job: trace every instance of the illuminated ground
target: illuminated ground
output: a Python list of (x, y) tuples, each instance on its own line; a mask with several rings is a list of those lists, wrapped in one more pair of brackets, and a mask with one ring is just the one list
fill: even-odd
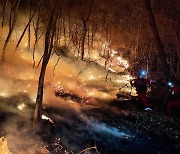
[[(77, 104), (76, 108), (69, 105), (68, 101), (62, 106), (57, 108), (49, 107), (44, 108), (43, 113), (43, 118), (45, 119), (52, 118), (49, 120), (44, 120), (41, 132), (38, 135), (33, 133), (30, 126), (31, 124), (31, 117), (29, 117), (30, 113), (33, 112), (33, 105), (30, 99), (24, 94), (20, 94), (9, 98), (1, 98), (0, 113), (0, 123), (4, 125), (1, 128), (1, 136), (5, 136), (8, 142), (9, 150), (16, 153), (20, 151), (33, 151), (39, 147), (44, 146), (50, 151), (54, 153), (59, 153), (65, 150), (72, 151), (77, 153), (88, 147), (96, 146), (101, 153), (117, 153), (121, 152), (136, 153), (155, 153), (178, 152), (179, 148), (179, 136), (180, 134), (178, 130), (179, 124), (176, 122), (171, 121), (162, 114), (156, 112), (148, 114), (143, 112), (137, 101), (133, 100), (119, 101), (120, 100), (105, 101), (100, 100), (96, 103), (89, 102), (89, 104)], [(27, 102), (23, 105), (18, 105), (19, 101)]]

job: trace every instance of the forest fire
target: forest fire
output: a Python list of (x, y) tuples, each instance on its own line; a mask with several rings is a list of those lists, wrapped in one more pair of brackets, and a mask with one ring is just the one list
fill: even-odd
[[(179, 150), (180, 136), (178, 115), (175, 111), (180, 109), (178, 105), (179, 97), (177, 90), (180, 67), (178, 13), (178, 0), (162, 0), (156, 1), (145, 0), (141, 2), (134, 0), (109, 0), (105, 1), (97, 0), (67, 0), (27, 0), (0, 0), (0, 7), (0, 154), (21, 153), (42, 153), (43, 146), (47, 153), (97, 153), (101, 152), (105, 154), (128, 153), (144, 153), (148, 152), (153, 153), (175, 153)], [(138, 70), (144, 70), (143, 74), (139, 74)]]

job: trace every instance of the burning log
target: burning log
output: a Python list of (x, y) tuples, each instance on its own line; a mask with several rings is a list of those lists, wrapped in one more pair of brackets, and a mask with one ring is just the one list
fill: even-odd
[(71, 93), (60, 90), (56, 90), (58, 91), (55, 91), (55, 96), (65, 98), (66, 100), (66, 98), (75, 101), (73, 102), (82, 103), (86, 101), (84, 98), (78, 96), (78, 95)]

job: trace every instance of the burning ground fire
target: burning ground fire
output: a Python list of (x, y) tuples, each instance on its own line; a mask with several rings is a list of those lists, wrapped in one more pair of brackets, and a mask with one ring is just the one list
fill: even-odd
[[(59, 57), (53, 54), (47, 68), (44, 87), (44, 97), (43, 104), (46, 106), (67, 106), (67, 104), (75, 110), (79, 110), (79, 106), (76, 104), (89, 104), (95, 103), (99, 100), (110, 100), (115, 98), (118, 91), (119, 87), (127, 83), (131, 78), (130, 74), (124, 73), (127, 75), (121, 76), (117, 74), (120, 72), (124, 72), (129, 66), (128, 61), (122, 58), (118, 53), (118, 51), (111, 49), (106, 42), (101, 45), (104, 47), (100, 53), (98, 47), (92, 51), (91, 55), (85, 54), (85, 57), (89, 60), (94, 62), (89, 63), (77, 59), (76, 55), (73, 55), (73, 51), (69, 51), (69, 56), (65, 56), (60, 59), (55, 69), (55, 66)], [(37, 65), (38, 61), (40, 60), (43, 53), (43, 40), (40, 40), (39, 45), (35, 51), (35, 57), (36, 65), (33, 69), (32, 52), (32, 46), (28, 51), (27, 46), (27, 41), (23, 39), (20, 48), (15, 53), (13, 49), (15, 45), (16, 38), (12, 36), (12, 40), (7, 48), (6, 55), (6, 64), (0, 66), (1, 73), (0, 80), (0, 97), (7, 98), (23, 94), (27, 95), (31, 100), (31, 101), (35, 103), (36, 98), (38, 81), (41, 64), (38, 68)], [(120, 130), (108, 126), (104, 124), (95, 123), (95, 127), (90, 124), (93, 130), (99, 130), (117, 137), (127, 137), (127, 135), (120, 132)], [(22, 114), (26, 113), (28, 106), (26, 101), (19, 99), (17, 102), (15, 112)], [(50, 121), (51, 123), (55, 123), (52, 119), (45, 114), (43, 114), (42, 119)], [(105, 50), (110, 53), (107, 59)], [(4, 33), (0, 37), (1, 40), (3, 40)], [(20, 34), (20, 30), (16, 29), (18, 33), (16, 35)], [(0, 46), (2, 47), (4, 43), (0, 42)], [(129, 89), (124, 89), (124, 90), (129, 92)], [(0, 53), (2, 52), (2, 48), (0, 48)]]
[[(115, 98), (117, 91), (116, 87), (121, 86), (126, 83), (133, 78), (129, 75), (121, 76), (113, 72), (115, 72), (112, 68), (107, 68), (107, 70), (99, 65), (97, 68), (97, 64), (91, 64), (87, 67), (85, 62), (81, 62), (75, 59), (72, 63), (69, 63), (69, 59), (63, 57), (57, 66), (55, 75), (52, 74), (53, 60), (49, 65), (46, 75), (45, 86), (45, 90), (47, 88), (51, 88), (55, 91), (61, 93), (68, 93), (72, 96), (74, 94), (81, 97), (83, 103), (84, 99), (88, 98), (92, 99), (96, 98), (109, 99)], [(8, 97), (17, 93), (25, 93), (29, 94), (33, 101), (35, 100), (39, 68), (34, 71), (31, 64), (29, 61), (24, 61), (26, 65), (23, 64), (16, 69), (16, 66), (8, 64), (6, 68), (11, 69), (11, 73), (5, 72), (5, 74), (0, 78), (0, 82), (2, 86), (0, 88), (0, 96), (4, 97)], [(87, 68), (79, 75), (77, 74), (84, 68)], [(107, 74), (108, 73), (108, 77), (110, 80), (108, 82), (106, 78)], [(10, 74), (15, 74), (16, 78)], [(56, 59), (56, 57), (53, 57), (52, 60)], [(22, 57), (18, 57), (19, 61)], [(29, 70), (27, 74), (25, 70)], [(129, 66), (125, 65), (124, 68)], [(108, 71), (111, 69), (112, 69), (109, 73)], [(3, 84), (7, 82), (9, 84)], [(60, 88), (63, 87), (63, 89)]]
[[(86, 60), (94, 61), (92, 63), (88, 63), (77, 59), (78, 55), (74, 54), (73, 48), (66, 51), (67, 52), (67, 56), (61, 58), (55, 69), (56, 62), (59, 58), (56, 54), (52, 55), (51, 59), (46, 72), (45, 86), (45, 90), (51, 88), (55, 91), (63, 92), (60, 88), (61, 86), (64, 87), (64, 93), (69, 94), (70, 99), (77, 96), (82, 102), (86, 102), (88, 98), (93, 99), (99, 98), (106, 99), (112, 99), (116, 97), (117, 87), (129, 81), (130, 75), (126, 77), (119, 76), (117, 73), (125, 71), (129, 66), (128, 61), (124, 59), (120, 56), (119, 51), (116, 51), (110, 48), (110, 46), (107, 41), (103, 43), (97, 40), (94, 45), (94, 49), (89, 52), (87, 46), (85, 52), (85, 56)], [(31, 41), (31, 45), (28, 50), (28, 45), (27, 40), (23, 39), (16, 53), (12, 50), (16, 46), (17, 37), (20, 37), (24, 21), (27, 18), (22, 16), (22, 22), (18, 21), (16, 24), (20, 26), (16, 28), (17, 33), (16, 36), (12, 35), (12, 39), (7, 48), (6, 55), (6, 64), (2, 67), (3, 74), (0, 78), (0, 84), (2, 85), (0, 88), (0, 96), (4, 97), (8, 97), (13, 95), (17, 93), (26, 93), (30, 96), (33, 101), (35, 101), (37, 88), (37, 83), (41, 66), (33, 68), (32, 54), (34, 39), (32, 36)], [(38, 46), (35, 50), (35, 56), (36, 66), (41, 57), (43, 53), (43, 39), (39, 39)], [(6, 35), (5, 35), (8, 27), (4, 27), (1, 31), (2, 34), (0, 38), (2, 40), (4, 40)], [(68, 41), (69, 38), (61, 38), (61, 46), (66, 44), (62, 41), (64, 40)], [(0, 46), (3, 47), (3, 41), (1, 41)], [(111, 82), (107, 81), (107, 79), (111, 79)], [(75, 100), (70, 100), (74, 102), (78, 102)], [(0, 48), (0, 52), (2, 52), (2, 48)], [(98, 88), (96, 86), (98, 82)], [(73, 97), (72, 94), (76, 94)], [(27, 37), (27, 34), (24, 35)], [(116, 87), (114, 87), (115, 83)]]
[[(71, 105), (75, 108), (76, 104), (82, 104), (95, 103), (99, 99), (103, 100), (107, 100), (116, 98), (117, 90), (118, 92), (119, 87), (127, 83), (132, 77), (128, 74), (120, 77), (117, 73), (111, 72), (99, 63), (94, 64), (94, 63), (87, 65), (87, 63), (76, 60), (71, 61), (71, 58), (62, 58), (56, 68), (54, 77), (52, 71), (55, 63), (58, 57), (53, 56), (52, 60), (47, 69), (46, 76), (44, 94), (44, 104), (47, 106), (53, 106), (59, 104), (59, 106), (66, 105)], [(6, 98), (23, 93), (29, 95), (30, 99), (35, 103), (37, 88), (37, 84), (39, 72), (39, 67), (35, 71), (32, 67), (32, 64), (28, 58), (28, 53), (23, 53), (23, 63), (19, 64), (14, 61), (10, 59), (6, 61), (11, 63), (4, 64), (9, 71), (4, 71), (2, 76), (0, 78), (1, 87), (0, 88), (0, 97)], [(119, 138), (132, 138), (127, 134), (120, 131), (120, 130), (110, 126), (96, 122), (96, 123), (89, 124), (91, 129), (98, 132), (106, 133)], [(18, 100), (17, 111), (25, 113), (27, 106), (25, 100)], [(43, 113), (42, 119), (47, 120), (52, 123), (55, 123), (50, 117)], [(18, 61), (22, 60), (21, 54), (17, 53), (15, 57)], [(85, 68), (86, 68), (79, 76), (78, 73)], [(108, 71), (108, 81), (106, 77)]]
[[(78, 60), (71, 60), (71, 58), (62, 58), (57, 66), (55, 71), (55, 75), (53, 77), (52, 69), (58, 57), (54, 55), (50, 64), (49, 65), (46, 75), (46, 79), (45, 84), (46, 87), (50, 86), (52, 88), (56, 91), (62, 92), (62, 89), (59, 88), (63, 86), (66, 93), (74, 93), (80, 95), (84, 98), (90, 97), (92, 98), (96, 98), (111, 99), (115, 97), (115, 93), (117, 93), (117, 89), (113, 87), (112, 82), (118, 87), (132, 79), (130, 75), (123, 76), (119, 76), (113, 68), (118, 66), (123, 72), (129, 66), (127, 61), (123, 60), (121, 57), (117, 56), (117, 52), (113, 50), (111, 55), (113, 55), (108, 62), (109, 66), (105, 70), (105, 58), (103, 61), (102, 59), (95, 64), (93, 63), (87, 66), (87, 62), (82, 62)], [(38, 77), (39, 68), (34, 70), (33, 71), (32, 64), (30, 62), (28, 53), (24, 52), (24, 53), (20, 54), (20, 57), (16, 57), (20, 60), (23, 54), (23, 61), (27, 64), (20, 66), (17, 64), (21, 71), (17, 71), (15, 67), (8, 64), (7, 67), (8, 71), (10, 69), (10, 73), (5, 72), (5, 78), (1, 79), (3, 83), (2, 89), (0, 89), (0, 95), (3, 96), (14, 94), (19, 92), (30, 93), (31, 98), (35, 99), (35, 95), (36, 87), (32, 86), (37, 83)], [(4, 86), (3, 84), (7, 79), (7, 75), (13, 88), (13, 86), (17, 87), (16, 89), (12, 89), (9, 85)], [(12, 73), (15, 74), (17, 79), (13, 79), (11, 75)], [(106, 77), (108, 72), (108, 78), (112, 80), (108, 83)], [(99, 87), (95, 88), (93, 87), (97, 85), (97, 80)], [(28, 72), (25, 72), (24, 69), (28, 69)], [(107, 92), (107, 88), (110, 88), (109, 92)], [(97, 67), (97, 63), (100, 65)], [(104, 62), (104, 67), (103, 65)]]

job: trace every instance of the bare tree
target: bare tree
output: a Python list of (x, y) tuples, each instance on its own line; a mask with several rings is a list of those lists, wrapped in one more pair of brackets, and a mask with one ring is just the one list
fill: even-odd
[(81, 47), (81, 58), (83, 61), (84, 57), (84, 53), (85, 43), (87, 32), (88, 28), (87, 30), (87, 24), (89, 20), (91, 13), (94, 2), (94, 0), (92, 0), (91, 4), (90, 5), (90, 9), (89, 7), (88, 13), (86, 17), (82, 16), (81, 21), (82, 19), (82, 28), (83, 26), (82, 30), (82, 34)]
[(8, 0), (6, 0), (3, 6), (2, 13), (2, 21), (1, 25), (3, 28), (4, 24), (5, 14), (7, 3), (8, 5)]
[[(16, 0), (15, 3), (11, 2), (11, 8), (13, 8), (15, 9), (11, 9), (10, 15), (9, 26), (9, 32), (6, 38), (3, 48), (2, 57), (1, 61), (4, 62), (5, 60), (5, 52), (10, 39), (12, 34), (13, 33), (17, 18), (18, 8), (19, 8), (20, 0)], [(12, 12), (13, 11), (13, 15), (14, 13), (12, 24), (11, 22), (11, 18)]]
[[(41, 4), (42, 0), (41, 0), (37, 6), (36, 7), (33, 13), (32, 14), (31, 16), (31, 8), (30, 11), (29, 20), (25, 28), (24, 29), (22, 34), (18, 41), (17, 45), (16, 46), (16, 50), (18, 48), (20, 44), (23, 37), (24, 37), (25, 33), (28, 28), (30, 29), (30, 25), (33, 18), (35, 14), (37, 9), (38, 9)], [(30, 46), (30, 31), (29, 33), (29, 41), (28, 42)]]
[(154, 16), (149, 0), (144, 0), (144, 3), (149, 16), (149, 24), (152, 30), (155, 41), (158, 51), (159, 57), (161, 62), (161, 66), (163, 71), (166, 82), (170, 81), (170, 74), (168, 65), (166, 59), (165, 54), (163, 49), (163, 45), (162, 45), (161, 41), (157, 27)]
[(38, 14), (38, 17), (35, 24), (34, 25), (34, 21), (33, 24), (34, 32), (35, 40), (32, 53), (33, 63), (33, 68), (35, 65), (35, 50), (38, 42), (42, 36), (43, 35), (43, 31), (40, 35), (38, 35), (40, 26), (40, 14)]
[(33, 124), (35, 128), (37, 128), (36, 126), (40, 123), (42, 114), (42, 107), (43, 95), (44, 81), (46, 70), (47, 65), (49, 61), (52, 51), (53, 47), (54, 39), (56, 31), (56, 25), (58, 17), (58, 13), (57, 12), (59, 8), (60, 4), (60, 2), (58, 5), (58, 0), (56, 0), (54, 4), (52, 9), (51, 9), (49, 17), (48, 22), (47, 28), (45, 36), (45, 45), (43, 57), (41, 70), (40, 73), (38, 85), (38, 90), (37, 94), (35, 110), (34, 115)]

